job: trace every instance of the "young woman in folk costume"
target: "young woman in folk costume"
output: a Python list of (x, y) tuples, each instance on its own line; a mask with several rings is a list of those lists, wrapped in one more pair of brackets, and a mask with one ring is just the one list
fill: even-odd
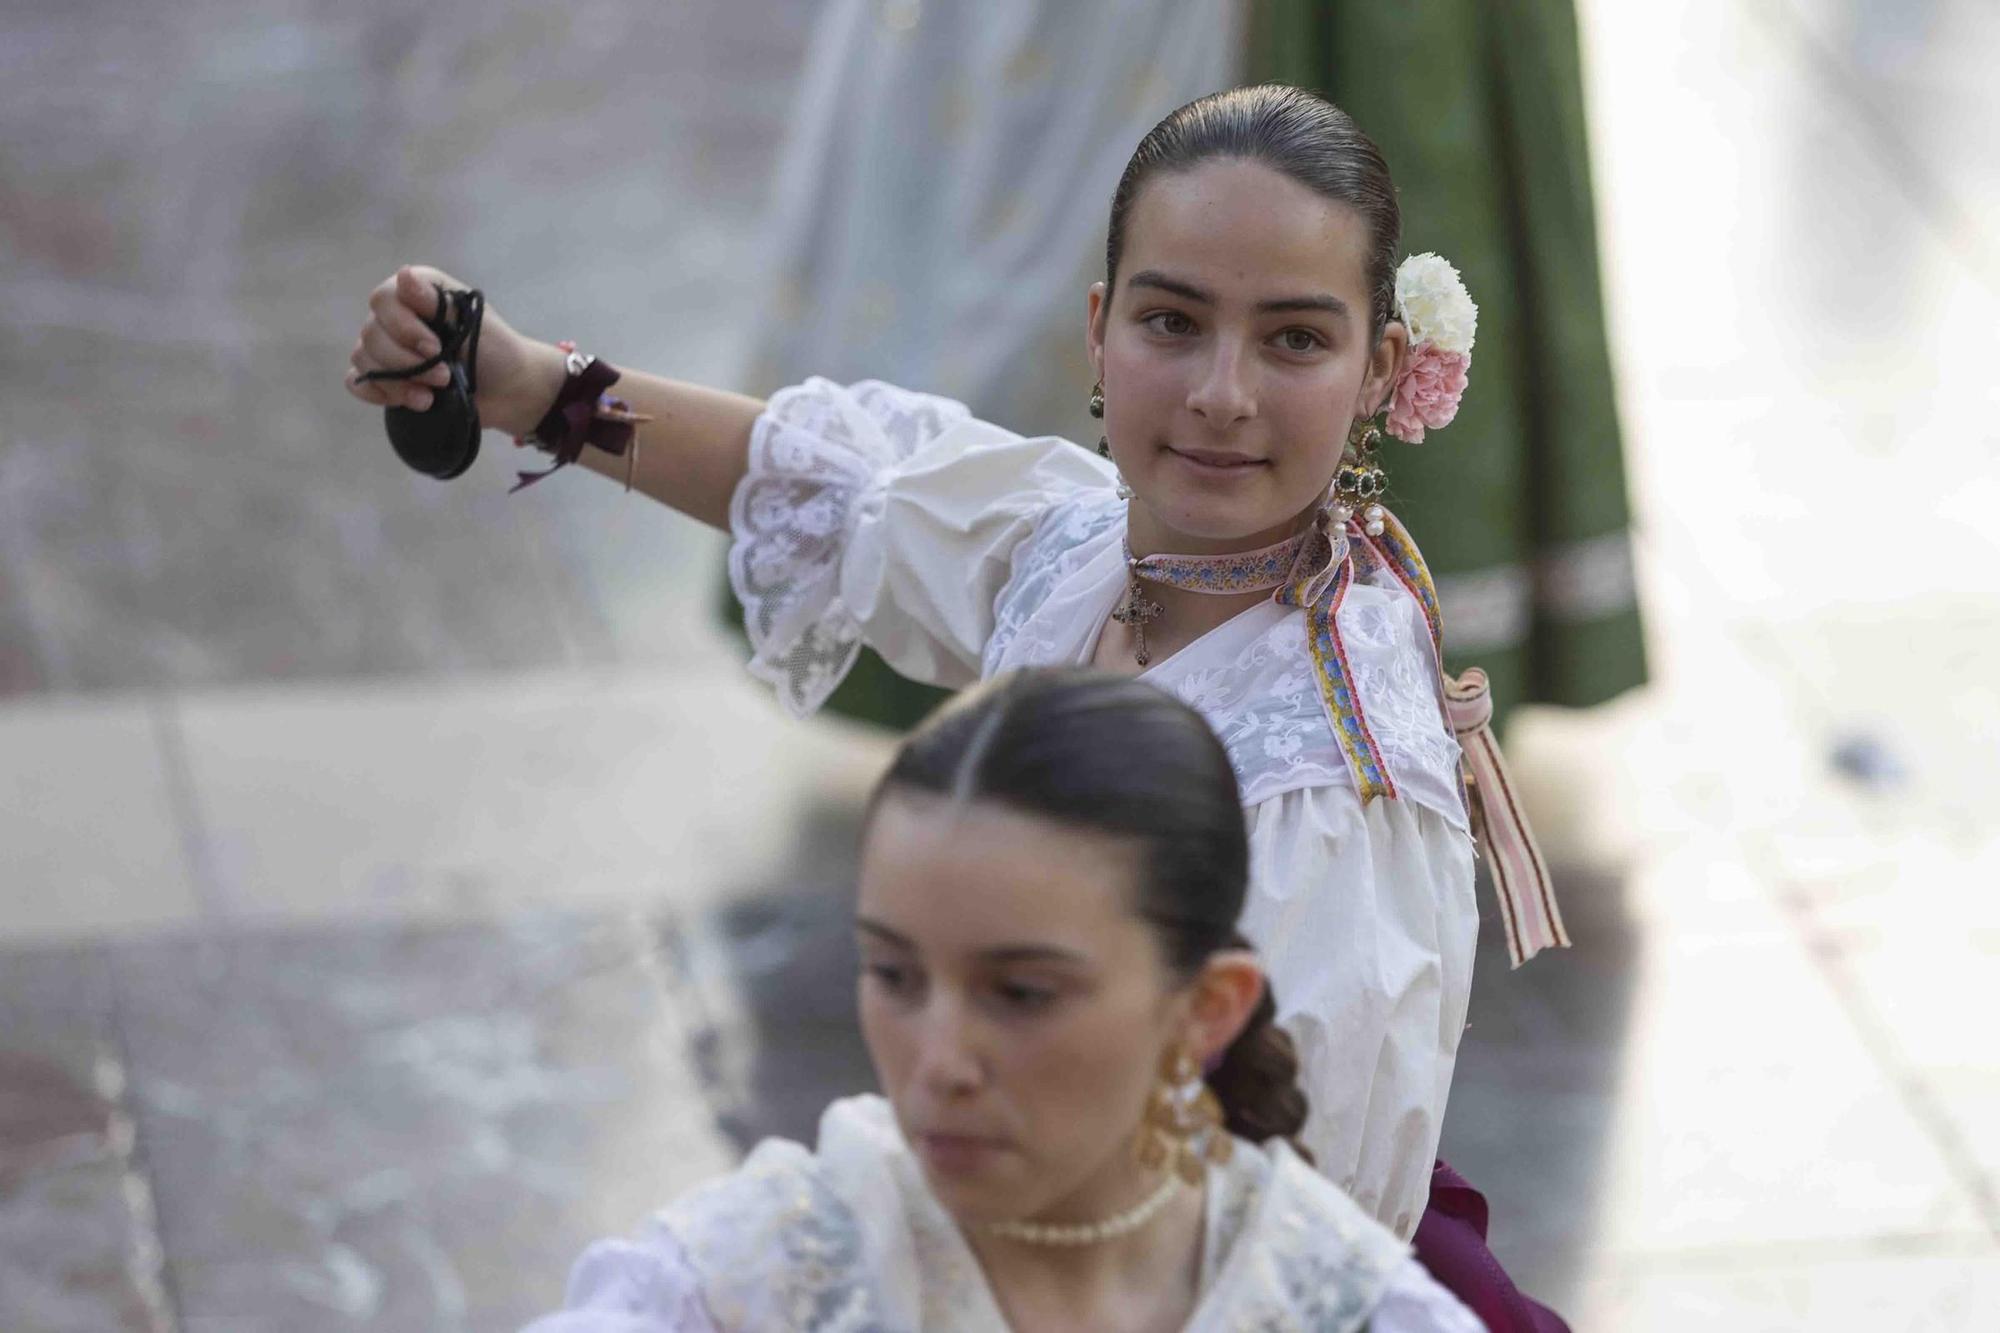
[[(1105, 279), (1087, 293), (1087, 338), (1105, 436), (1095, 453), (1056, 438), (1024, 439), (945, 400), (885, 384), (808, 381), (764, 401), (609, 367), (517, 333), (438, 270), (404, 268), (375, 291), (348, 381), (358, 398), (391, 407), (391, 435), (460, 410), (469, 387), (479, 418), (731, 532), (730, 569), (755, 652), (751, 667), (799, 715), (822, 703), (865, 641), (904, 674), (954, 688), (1015, 667), (1082, 664), (1142, 675), (1200, 709), (1227, 745), (1242, 788), (1254, 865), (1243, 925), (1268, 966), (1314, 1112), (1301, 1137), (1325, 1173), (1400, 1237), (1415, 1235), (1431, 1194), (1435, 1149), (1468, 999), (1476, 929), (1473, 834), (1484, 836), (1514, 960), (1565, 940), (1531, 840), (1507, 797), (1481, 677), (1442, 678), (1436, 600), (1415, 543), (1383, 505), (1374, 420), (1411, 443), (1450, 420), (1465, 385), (1477, 314), (1449, 265), (1432, 255), (1396, 263), (1400, 216), (1386, 163), (1343, 111), (1302, 90), (1270, 85), (1215, 94), (1173, 112), (1142, 140), (1113, 195)], [(470, 458), (424, 465), (448, 476)]]
[(954, 1333), (1042, 1330), (1294, 1329), (1335, 1333), (1474, 1333), (1482, 1325), (1411, 1258), (1407, 1246), (1303, 1161), (1288, 1142), (1306, 1116), (1290, 1041), (1275, 1024), (1271, 992), (1236, 926), (1247, 891), (1249, 849), (1229, 756), (1198, 714), (1160, 689), (1106, 672), (1058, 669), (1012, 673), (956, 698), (902, 743), (864, 822), (856, 912), (859, 1019), (881, 1095), (837, 1100), (822, 1117), (816, 1146), (767, 1140), (735, 1171), (672, 1202), (633, 1239), (599, 1241), (573, 1266), (562, 1311), (534, 1324), (530, 1333), (830, 1333), (835, 1329)]

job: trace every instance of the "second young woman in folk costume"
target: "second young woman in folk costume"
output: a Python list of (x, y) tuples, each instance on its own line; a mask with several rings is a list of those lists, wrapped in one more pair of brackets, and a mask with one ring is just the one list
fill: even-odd
[(529, 1333), (831, 1333), (993, 1333), (1047, 1329), (1467, 1333), (1487, 1327), (1411, 1258), (1407, 1247), (1303, 1161), (1288, 1141), (1306, 1115), (1290, 1041), (1274, 1027), (1272, 994), (1237, 930), (1250, 854), (1226, 751), (1191, 708), (1141, 681), (1079, 669), (1017, 672), (962, 694), (901, 745), (864, 817), (856, 901), (860, 1023), (881, 1095), (837, 1100), (822, 1117), (817, 1146), (766, 1140), (739, 1169), (673, 1201), (632, 1238), (597, 1242), (573, 1267), (563, 1308)]
[[(1442, 677), (1436, 600), (1414, 542), (1380, 503), (1373, 421), (1412, 442), (1448, 421), (1465, 386), (1476, 313), (1447, 263), (1428, 255), (1398, 265), (1399, 207), (1381, 154), (1341, 110), (1298, 89), (1264, 85), (1205, 97), (1166, 117), (1135, 151), (1112, 202), (1106, 278), (1087, 294), (1087, 349), (1097, 375), (1105, 441), (1096, 451), (1056, 438), (1021, 438), (947, 400), (884, 384), (807, 381), (764, 401), (626, 371), (607, 407), (605, 367), (517, 333), (489, 312), (476, 348), (480, 416), (732, 533), (730, 567), (755, 652), (752, 667), (798, 715), (820, 705), (865, 642), (906, 675), (953, 688), (1019, 666), (1082, 664), (1143, 675), (1201, 710), (1225, 741), (1242, 786), (1254, 865), (1244, 927), (1263, 955), (1300, 1056), (1313, 1115), (1301, 1136), (1322, 1170), (1400, 1237), (1411, 1237), (1426, 1206), (1443, 1111), (1466, 1012), (1475, 941), (1474, 832), (1485, 833), (1516, 960), (1563, 938), (1531, 843), (1506, 799), (1480, 681)], [(442, 273), (408, 267), (377, 289), (349, 379), (359, 398), (423, 411), (449, 383), (445, 364), (397, 378), (438, 351)]]

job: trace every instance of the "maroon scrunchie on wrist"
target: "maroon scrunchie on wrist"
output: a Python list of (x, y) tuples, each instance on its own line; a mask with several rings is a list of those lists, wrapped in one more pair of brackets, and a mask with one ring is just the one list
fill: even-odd
[[(537, 473), (517, 473), (519, 480), (509, 493), (514, 493), (577, 461), (585, 447), (594, 447), (614, 456), (625, 457), (634, 446), (636, 426), (628, 405), (604, 392), (622, 376), (607, 362), (575, 352), (573, 344), (559, 344), (568, 354), (569, 373), (554, 402), (531, 433), (516, 442), (533, 445), (551, 454), (555, 460), (549, 468)], [(607, 409), (620, 415), (613, 418), (601, 414)]]

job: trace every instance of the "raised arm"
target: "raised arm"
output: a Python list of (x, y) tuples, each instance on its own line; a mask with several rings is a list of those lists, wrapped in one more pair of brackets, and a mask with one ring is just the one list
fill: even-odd
[[(746, 471), (750, 431), (765, 404), (748, 396), (658, 377), (607, 359), (623, 373), (613, 392), (650, 421), (640, 424), (633, 487), (660, 502), (718, 528), (727, 528), (730, 499)], [(438, 342), (423, 321), (437, 313), (437, 284), (450, 289), (467, 285), (432, 267), (404, 266), (370, 293), (368, 316), (351, 355), (346, 387), (358, 399), (377, 406), (401, 406), (422, 412), (431, 405), (433, 391), (450, 377), (442, 365), (412, 380), (359, 381), (360, 372), (407, 367), (436, 354)], [(484, 317), (478, 352), (476, 406), (484, 426), (516, 437), (530, 432), (550, 406), (565, 380), (564, 353), (553, 344), (530, 339), (517, 332), (489, 306)], [(626, 461), (586, 448), (578, 464), (623, 483)]]

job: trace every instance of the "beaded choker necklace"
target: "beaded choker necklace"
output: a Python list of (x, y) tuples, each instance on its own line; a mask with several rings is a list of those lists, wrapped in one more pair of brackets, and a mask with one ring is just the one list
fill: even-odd
[(1130, 1209), (1093, 1223), (1067, 1224), (1049, 1224), (1025, 1222), (1004, 1222), (988, 1224), (983, 1228), (988, 1234), (1029, 1244), (1064, 1247), (1079, 1246), (1106, 1242), (1132, 1234), (1146, 1225), (1167, 1205), (1180, 1186), (1180, 1178), (1170, 1172), (1155, 1192)]
[(1133, 557), (1128, 537), (1124, 548), (1129, 581), (1125, 597), (1112, 613), (1112, 619), (1131, 628), (1135, 636), (1135, 659), (1142, 668), (1152, 660), (1146, 640), (1146, 626), (1165, 612), (1163, 606), (1147, 597), (1143, 582), (1152, 582), (1199, 594), (1230, 595), (1275, 589), (1289, 582), (1307, 541), (1317, 532), (1310, 528), (1296, 536), (1254, 551), (1216, 556), (1155, 555)]

